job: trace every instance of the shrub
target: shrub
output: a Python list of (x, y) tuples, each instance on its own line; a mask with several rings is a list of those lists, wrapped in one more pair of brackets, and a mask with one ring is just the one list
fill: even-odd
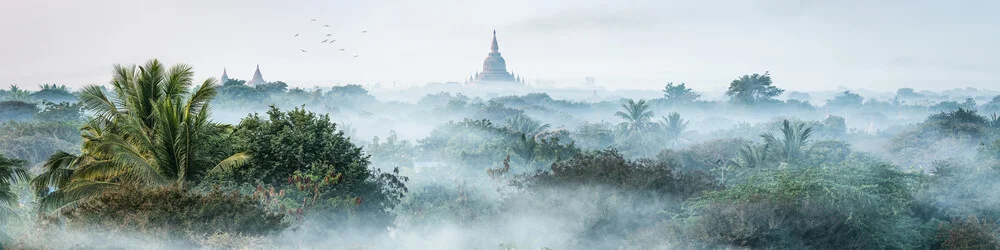
[[(383, 172), (370, 166), (369, 156), (364, 153), (362, 148), (352, 143), (329, 117), (299, 108), (284, 112), (273, 106), (267, 113), (269, 119), (264, 119), (255, 114), (244, 118), (234, 133), (235, 150), (251, 153), (252, 157), (243, 168), (226, 176), (215, 176), (222, 182), (232, 181), (239, 184), (255, 186), (262, 183), (263, 187), (301, 191), (300, 183), (289, 181), (294, 178), (313, 180), (317, 183), (329, 177), (340, 176), (335, 185), (311, 186), (311, 193), (296, 196), (289, 192), (289, 198), (296, 197), (295, 202), (286, 202), (289, 208), (303, 207), (302, 203), (316, 204), (311, 209), (321, 215), (327, 214), (331, 221), (343, 214), (345, 204), (351, 205), (351, 210), (356, 209), (369, 225), (382, 226), (391, 224), (393, 217), (389, 210), (399, 203), (406, 191), (404, 183), (406, 178), (398, 174), (398, 170)], [(355, 205), (347, 200), (363, 199)], [(301, 202), (307, 197), (313, 202)]]
[(913, 177), (889, 165), (867, 165), (863, 166), (839, 166), (835, 168), (815, 168), (789, 167), (784, 169), (761, 172), (740, 183), (721, 191), (712, 192), (692, 203), (691, 216), (675, 221), (685, 226), (678, 238), (699, 241), (691, 244), (709, 244), (756, 248), (772, 248), (823, 249), (830, 248), (853, 249), (911, 249), (920, 247), (927, 241), (919, 221), (913, 217), (910, 206)]
[(549, 171), (541, 171), (516, 177), (513, 183), (524, 190), (507, 200), (503, 207), (523, 216), (539, 216), (572, 225), (567, 231), (575, 234), (574, 238), (579, 240), (570, 244), (572, 248), (610, 249), (622, 244), (626, 236), (640, 229), (648, 227), (668, 218), (681, 209), (679, 205), (686, 199), (718, 187), (711, 177), (702, 172), (689, 172), (679, 171), (664, 163), (647, 160), (629, 161), (614, 149), (579, 154), (569, 160), (554, 163)]
[(942, 223), (939, 227), (935, 248), (944, 249), (1000, 249), (1000, 239), (997, 238), (1000, 236), (1000, 227), (995, 221), (981, 220), (973, 216), (964, 219), (954, 220), (949, 224)]
[(286, 228), (287, 224), (282, 221), (283, 215), (268, 212), (261, 208), (256, 200), (234, 193), (229, 194), (218, 191), (203, 194), (182, 191), (172, 188), (137, 189), (131, 186), (112, 189), (92, 198), (84, 200), (75, 208), (64, 211), (67, 226), (72, 229), (85, 230), (95, 229), (115, 233), (133, 233), (187, 241), (194, 241), (198, 237), (220, 233), (240, 234), (249, 236), (274, 234)]

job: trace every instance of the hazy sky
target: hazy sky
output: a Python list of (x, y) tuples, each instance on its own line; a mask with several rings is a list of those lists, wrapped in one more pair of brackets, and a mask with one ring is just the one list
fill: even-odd
[[(461, 81), (481, 68), (488, 51), (492, 28), (497, 28), (500, 49), (510, 69), (534, 83), (539, 80), (552, 80), (563, 86), (580, 82), (588, 75), (596, 78), (598, 84), (614, 88), (661, 88), (667, 81), (684, 82), (701, 91), (724, 89), (732, 79), (741, 74), (770, 71), (778, 87), (799, 90), (827, 90), (842, 86), (886, 91), (905, 86), (921, 89), (947, 89), (967, 86), (1000, 90), (1000, 16), (1000, 1), (677, 1), (507, 0), (501, 1), (439, 0), (422, 1), (334, 0), (146, 0), (0, 0), (0, 84), (33, 87), (45, 83), (66, 84), (75, 87), (108, 81), (113, 63), (139, 63), (154, 57), (171, 64), (183, 62), (194, 66), (199, 78), (218, 77), (225, 66), (232, 78), (248, 79), (258, 63), (266, 81), (282, 80), (294, 86), (330, 85), (349, 82), (409, 85), (431, 82)], [(326, 33), (333, 33), (334, 45), (320, 44)]]

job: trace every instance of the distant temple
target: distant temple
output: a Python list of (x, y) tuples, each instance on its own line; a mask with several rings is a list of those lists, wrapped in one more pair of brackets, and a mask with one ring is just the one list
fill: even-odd
[(491, 50), (484, 62), (482, 71), (472, 76), (468, 79), (467, 83), (503, 82), (523, 83), (523, 79), (507, 71), (505, 61), (499, 51), (496, 35), (496, 31), (494, 29), (492, 43), (490, 49)]
[(224, 67), (224, 72), (221, 77), (220, 80), (220, 84), (225, 84), (230, 81), (230, 78), (228, 77), (226, 69)]
[(260, 72), (259, 65), (257, 65), (256, 70), (251, 80), (246, 83), (248, 86), (252, 86), (263, 85), (267, 83), (263, 80), (263, 79)]
[[(257, 65), (255, 72), (250, 80), (245, 83), (247, 86), (251, 86), (251, 87), (259, 85), (263, 85), (267, 83), (268, 82), (264, 81), (260, 72), (259, 65)], [(224, 84), (231, 80), (233, 80), (232, 79), (228, 77), (227, 71), (224, 67), (224, 71), (220, 79), (220, 84)]]

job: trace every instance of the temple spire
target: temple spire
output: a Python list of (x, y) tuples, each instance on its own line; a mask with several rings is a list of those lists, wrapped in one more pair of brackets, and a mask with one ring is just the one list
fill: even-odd
[(496, 35), (496, 31), (494, 28), (493, 33), (493, 37), (491, 47), (491, 52), (496, 53), (498, 52), (498, 45)]
[(262, 84), (266, 84), (266, 83), (262, 78), (259, 67), (259, 63), (256, 68), (255, 72), (252, 78), (248, 83), (247, 81), (247, 85), (252, 86), (260, 85)]
[(221, 84), (224, 84), (228, 82), (229, 81), (229, 77), (228, 77), (226, 69), (224, 67), (224, 72), (221, 77), (220, 82), (221, 80)]

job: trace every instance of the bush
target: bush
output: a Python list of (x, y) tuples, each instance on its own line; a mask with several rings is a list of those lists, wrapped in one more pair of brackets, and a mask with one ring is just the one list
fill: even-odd
[(632, 161), (624, 158), (618, 151), (612, 149), (576, 155), (573, 159), (553, 163), (550, 171), (542, 171), (532, 174), (518, 176), (514, 181), (515, 185), (523, 188), (523, 192), (518, 192), (502, 206), (521, 216), (537, 216), (573, 226), (564, 230), (574, 234), (579, 241), (572, 243), (570, 248), (606, 249), (617, 248), (629, 234), (667, 219), (680, 210), (680, 205), (686, 199), (717, 188), (717, 184), (706, 173), (677, 171), (672, 166), (647, 160)]
[(952, 221), (950, 224), (942, 224), (939, 228), (939, 232), (937, 236), (937, 241), (934, 247), (940, 249), (1000, 249), (1000, 240), (997, 239), (1000, 234), (1000, 227), (996, 222), (985, 220), (981, 220), (971, 215), (969, 218)]
[(697, 241), (690, 244), (705, 244), (757, 248), (818, 249), (912, 249), (922, 247), (927, 241), (922, 225), (912, 214), (910, 206), (913, 177), (889, 165), (866, 165), (862, 166), (840, 166), (836, 168), (810, 168), (790, 167), (780, 170), (764, 171), (722, 191), (712, 192), (692, 203), (692, 210), (688, 217), (679, 219), (672, 223), (683, 225), (679, 239)]
[(748, 145), (750, 145), (750, 141), (743, 139), (718, 139), (694, 145), (681, 150), (664, 150), (657, 154), (656, 158), (657, 160), (685, 170), (695, 170), (708, 172), (715, 168), (724, 166), (729, 163), (730, 159), (736, 158), (739, 151)]
[(570, 185), (583, 185), (612, 187), (623, 190), (637, 191), (651, 195), (666, 196), (682, 199), (698, 195), (707, 190), (715, 189), (716, 185), (708, 175), (702, 173), (677, 171), (674, 167), (661, 162), (654, 162), (646, 159), (635, 161), (629, 160), (616, 150), (610, 149), (577, 155), (570, 160), (553, 163), (550, 171), (541, 171), (531, 175), (521, 176), (520, 184), (527, 184), (531, 186), (547, 186), (552, 187)]
[(256, 200), (235, 193), (227, 194), (220, 191), (215, 191), (203, 194), (183, 191), (172, 188), (163, 188), (141, 189), (133, 187), (123, 187), (112, 189), (92, 198), (83, 201), (75, 208), (63, 212), (68, 228), (80, 230), (100, 230), (113, 233), (138, 233), (170, 239), (193, 241), (202, 236), (223, 233), (252, 236), (273, 234), (284, 230), (288, 225), (282, 221), (283, 215), (264, 211)]
[[(402, 198), (407, 189), (403, 182), (407, 179), (399, 175), (397, 170), (383, 172), (370, 166), (369, 156), (364, 153), (361, 148), (352, 143), (329, 117), (299, 108), (285, 112), (273, 107), (267, 113), (269, 119), (264, 119), (255, 114), (243, 119), (234, 135), (236, 151), (247, 152), (253, 156), (240, 170), (225, 176), (213, 176), (220, 182), (256, 186), (261, 184), (269, 189), (288, 190), (289, 198), (295, 197), (294, 201), (283, 202), (287, 207), (296, 209), (307, 204), (316, 205), (307, 208), (331, 222), (344, 215), (343, 211), (358, 211), (366, 223), (373, 226), (385, 226), (391, 224), (394, 218), (390, 211)], [(324, 181), (331, 185), (317, 185), (323, 180), (339, 176), (336, 182)], [(308, 179), (309, 190), (305, 190), (300, 183), (301, 179)], [(304, 191), (299, 195), (291, 190)]]

